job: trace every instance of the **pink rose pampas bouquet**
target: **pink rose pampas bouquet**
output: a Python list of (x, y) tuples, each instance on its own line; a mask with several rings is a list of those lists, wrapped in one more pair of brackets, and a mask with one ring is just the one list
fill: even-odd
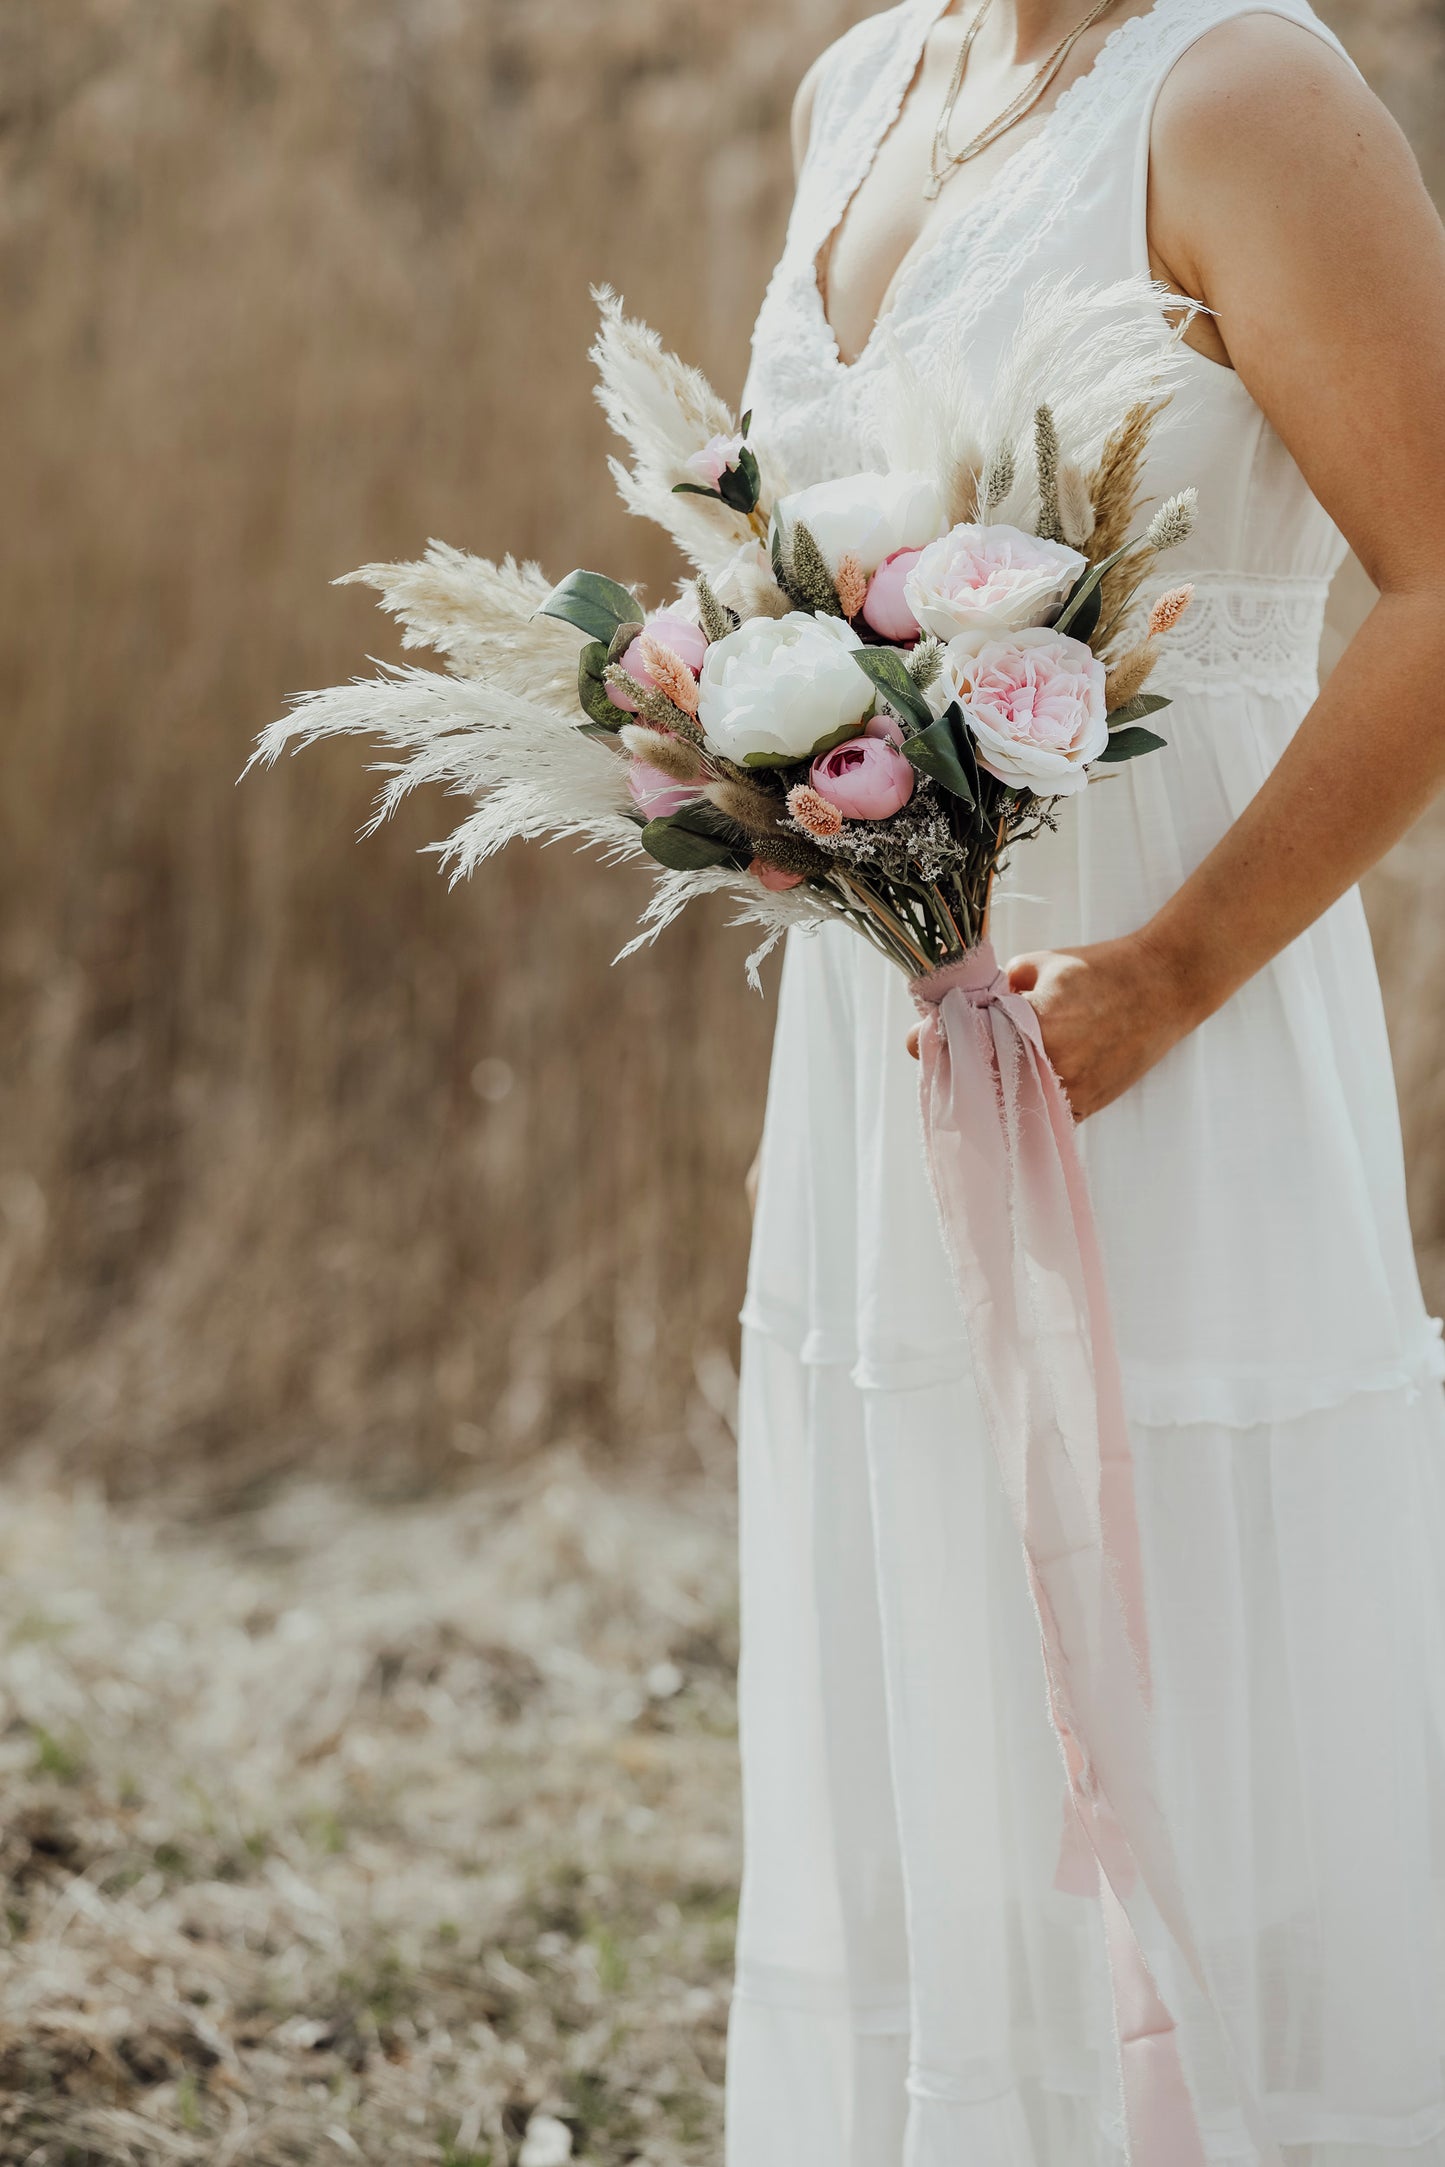
[(1192, 527), (1193, 490), (1142, 512), (1143, 457), (1179, 370), (1179, 343), (1147, 282), (1089, 291), (1068, 282), (1040, 287), (991, 386), (920, 377), (900, 351), (879, 383), (870, 469), (792, 491), (765, 439), (605, 293), (595, 353), (603, 407), (631, 455), (611, 468), (625, 503), (667, 530), (694, 568), (677, 597), (655, 611), (608, 575), (579, 570), (554, 588), (535, 566), (482, 561), (434, 542), (420, 562), (362, 569), (415, 646), (439, 651), (446, 669), (386, 668), (378, 678), (306, 696), (260, 739), (258, 760), (330, 734), (365, 733), (395, 749), (375, 822), (422, 782), (440, 782), (475, 803), (440, 853), (458, 878), (513, 838), (567, 837), (658, 870), (634, 948), (651, 939), (696, 895), (721, 892), (765, 935), (748, 970), (786, 930), (846, 921), (908, 975), (921, 1011), (923, 1134), (985, 1415), (1024, 1546), (1068, 1787), (1061, 1886), (1083, 1874), (1105, 1905), (1133, 2157), (1188, 2167), (1203, 2157), (1166, 2012), (1135, 1931), (1141, 1892), (1204, 1987), (1152, 1779), (1149, 1671), (1129, 1447), (1095, 1235), (1066, 1103), (1027, 1002), (1011, 993), (985, 940), (990, 890), (1013, 849), (1066, 814), (1067, 800), (1165, 742), (1146, 725), (1167, 703), (1147, 683), (1190, 592), (1158, 581), (1158, 559)]

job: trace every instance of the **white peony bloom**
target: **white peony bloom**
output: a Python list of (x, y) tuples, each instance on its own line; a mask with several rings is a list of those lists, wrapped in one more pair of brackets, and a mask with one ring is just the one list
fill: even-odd
[(826, 742), (860, 727), (874, 699), (874, 687), (851, 657), (863, 644), (843, 619), (793, 612), (780, 619), (753, 619), (708, 648), (699, 680), (699, 720), (709, 749), (740, 764), (756, 753), (780, 760), (803, 760)]
[(1087, 768), (1108, 746), (1104, 666), (1084, 643), (1044, 628), (1028, 628), (994, 638), (961, 635), (946, 649), (940, 674), (927, 697), (938, 714), (954, 699), (962, 706), (980, 765), (1004, 784), (1046, 797), (1074, 795), (1088, 785)]
[(912, 568), (903, 588), (907, 604), (922, 627), (944, 641), (968, 633), (998, 635), (1051, 622), (1088, 564), (1077, 550), (1003, 525), (962, 524), (928, 546)]
[(818, 484), (781, 499), (776, 509), (786, 541), (799, 520), (813, 533), (832, 572), (836, 573), (846, 555), (855, 558), (865, 576), (871, 576), (887, 558), (902, 549), (920, 548), (935, 539), (943, 526), (944, 510), (939, 488), (930, 476), (915, 471), (888, 474), (864, 473)]

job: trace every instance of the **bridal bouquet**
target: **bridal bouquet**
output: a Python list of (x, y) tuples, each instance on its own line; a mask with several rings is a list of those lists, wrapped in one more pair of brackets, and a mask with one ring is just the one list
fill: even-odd
[(637, 943), (652, 938), (694, 894), (724, 890), (767, 932), (759, 957), (789, 925), (844, 919), (913, 977), (964, 955), (982, 939), (991, 885), (1012, 848), (1056, 821), (1062, 801), (1162, 740), (1145, 723), (1168, 703), (1146, 688), (1163, 640), (1189, 603), (1188, 587), (1162, 592), (1141, 615), (1136, 592), (1192, 524), (1193, 490), (1162, 503), (1135, 532), (1142, 461), (1169, 386), (1170, 338), (1153, 295), (1052, 286), (1037, 294), (1001, 379), (984, 401), (961, 378), (923, 382), (899, 354), (878, 398), (876, 466), (793, 491), (746, 416), (737, 426), (717, 395), (604, 293), (596, 359), (602, 403), (633, 457), (612, 472), (629, 507), (659, 521), (693, 560), (693, 578), (659, 609), (604, 573), (578, 570), (553, 588), (534, 566), (486, 562), (434, 543), (420, 562), (359, 570), (405, 626), (405, 644), (439, 650), (448, 672), (391, 669), (369, 682), (305, 696), (262, 738), (258, 757), (271, 761), (287, 742), (349, 731), (375, 735), (404, 754), (381, 798), (378, 821), (420, 782), (443, 781), (477, 805), (441, 851), (460, 875), (513, 837), (566, 836), (662, 869)]
[[(612, 471), (628, 507), (661, 523), (692, 563), (692, 577), (658, 609), (606, 574), (578, 570), (555, 587), (532, 565), (486, 562), (434, 543), (419, 562), (362, 569), (415, 646), (436, 649), (446, 669), (386, 668), (374, 679), (306, 696), (261, 738), (256, 758), (337, 732), (374, 735), (394, 750), (376, 821), (417, 785), (436, 780), (473, 802), (441, 853), (459, 877), (512, 838), (569, 837), (658, 870), (634, 949), (698, 894), (723, 891), (765, 934), (749, 970), (786, 929), (844, 920), (907, 973), (922, 1015), (922, 1128), (942, 1230), (961, 1300), (977, 1392), (1023, 1545), (1068, 1791), (1058, 1886), (1099, 1895), (1114, 1991), (1131, 2167), (1203, 2167), (1204, 2153), (1173, 2030), (1140, 1939), (1161, 1924), (1205, 1999), (1213, 2002), (1153, 1777), (1148, 1641), (1127, 1427), (1097, 1241), (1064, 1092), (1047, 1059), (1035, 1011), (1000, 974), (985, 935), (990, 891), (1011, 850), (1062, 817), (1068, 800), (1164, 741), (1147, 725), (1168, 703), (1147, 685), (1191, 590), (1158, 577), (1159, 559), (1191, 530), (1192, 488), (1146, 510), (1141, 501), (1150, 433), (1173, 388), (1179, 346), (1147, 282), (1089, 291), (1067, 282), (1038, 288), (990, 385), (971, 383), (965, 367), (922, 378), (900, 351), (879, 383), (869, 467), (792, 489), (769, 442), (605, 294), (596, 358), (603, 407), (632, 455)], [(1271, 2159), (1267, 2129), (1242, 2073), (1246, 2117)], [(1227, 2011), (1218, 2009), (1227, 2054), (1245, 2068)]]

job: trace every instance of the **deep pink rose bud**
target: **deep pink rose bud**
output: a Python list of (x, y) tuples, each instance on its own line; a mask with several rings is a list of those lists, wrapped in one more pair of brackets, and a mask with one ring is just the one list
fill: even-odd
[(862, 612), (865, 622), (883, 639), (900, 643), (912, 643), (918, 638), (921, 628), (904, 595), (904, 582), (923, 551), (917, 549), (904, 549), (895, 552), (884, 561), (870, 581)]
[[(655, 639), (675, 653), (695, 676), (700, 673), (709, 643), (700, 627), (675, 614), (660, 611), (648, 617), (644, 625), (644, 634)], [(644, 660), (642, 652), (642, 634), (628, 646), (621, 658), (621, 666), (639, 683), (657, 690), (656, 682)], [(609, 684), (606, 688), (608, 700), (624, 712), (637, 713), (635, 703), (623, 692)]]
[(627, 787), (635, 805), (649, 819), (669, 817), (689, 804), (697, 802), (701, 792), (697, 785), (682, 783), (642, 761), (633, 761), (628, 768)]
[(912, 766), (888, 738), (865, 736), (848, 741), (814, 760), (810, 778), (813, 789), (848, 819), (883, 820), (900, 810), (912, 796), (915, 778)]

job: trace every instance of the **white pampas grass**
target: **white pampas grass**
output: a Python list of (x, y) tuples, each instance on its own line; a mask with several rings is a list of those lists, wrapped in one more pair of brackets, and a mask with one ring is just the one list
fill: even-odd
[(735, 926), (755, 925), (764, 929), (765, 938), (747, 959), (747, 979), (754, 990), (761, 990), (759, 966), (792, 928), (813, 929), (834, 920), (837, 912), (807, 885), (784, 891), (768, 891), (752, 876), (725, 867), (707, 871), (663, 874), (639, 920), (639, 931), (617, 956), (620, 963), (653, 943), (696, 897), (709, 894), (726, 894), (740, 907), (728, 923)]
[(379, 764), (378, 772), (390, 775), (365, 832), (372, 833), (415, 788), (433, 782), (477, 800), (477, 809), (446, 841), (434, 846), (455, 881), (513, 839), (570, 838), (620, 857), (643, 857), (626, 785), (626, 762), (547, 709), (493, 684), (416, 669), (387, 667), (381, 676), (298, 697), (290, 714), (264, 732), (248, 766), (273, 763), (286, 748), (298, 750), (327, 736), (369, 735), (408, 758)]
[(950, 524), (975, 518), (977, 507), (984, 413), (968, 376), (965, 357), (956, 355), (924, 372), (917, 367), (893, 332), (884, 330), (887, 366), (873, 386), (868, 422), (886, 470), (929, 473), (938, 484)]
[(369, 564), (334, 581), (334, 585), (367, 585), (378, 591), (381, 607), (401, 621), (405, 649), (428, 647), (444, 656), (458, 675), (485, 674), (490, 682), (546, 704), (571, 720), (575, 715), (578, 635), (570, 626), (537, 613), (554, 585), (537, 565), (507, 557), (495, 564), (433, 539), (419, 561)]
[(659, 336), (645, 324), (625, 317), (619, 298), (605, 287), (594, 290), (602, 321), (591, 355), (599, 377), (596, 394), (610, 425), (629, 447), (631, 466), (615, 458), (608, 465), (627, 509), (661, 526), (696, 567), (707, 571), (752, 535), (748, 518), (713, 498), (672, 494), (675, 484), (692, 480), (686, 462), (715, 435), (732, 435), (737, 423), (706, 377), (665, 349)]
[[(982, 434), (989, 460), (1006, 451), (1017, 453), (1032, 440), (1038, 401), (1048, 400), (1064, 459), (1088, 471), (1120, 417), (1139, 401), (1164, 399), (1174, 393), (1186, 365), (1180, 329), (1164, 312), (1182, 305), (1167, 289), (1142, 276), (1091, 288), (1074, 278), (1042, 280), (1026, 300), (1014, 338), (987, 402)], [(999, 521), (1028, 528), (1038, 514), (1038, 494), (1032, 462), (1018, 457), (1014, 486), (992, 514)]]

